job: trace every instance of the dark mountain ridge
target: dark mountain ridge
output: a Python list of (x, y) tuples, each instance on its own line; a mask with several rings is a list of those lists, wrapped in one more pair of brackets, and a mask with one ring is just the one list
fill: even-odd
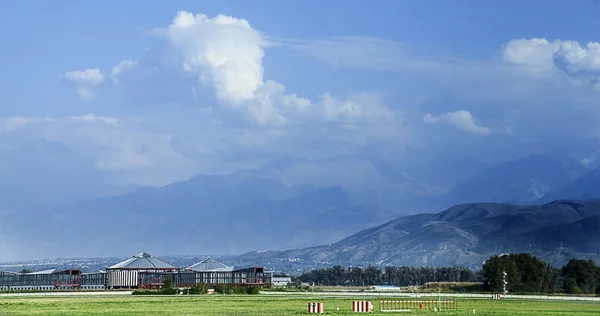
[(567, 255), (597, 258), (600, 254), (600, 226), (594, 224), (600, 222), (600, 201), (596, 200), (587, 201), (563, 200), (541, 205), (523, 206), (495, 203), (466, 204), (453, 207), (436, 214), (429, 213), (404, 216), (378, 226), (366, 229), (330, 245), (293, 250), (255, 253), (247, 253), (238, 260), (259, 261), (267, 261), (277, 265), (293, 259), (300, 268), (303, 262), (312, 264), (316, 262), (322, 265), (340, 264), (345, 265), (412, 265), (423, 266), (458, 265), (477, 266), (490, 255), (506, 252), (531, 252), (553, 263), (559, 263), (563, 260), (568, 260)]

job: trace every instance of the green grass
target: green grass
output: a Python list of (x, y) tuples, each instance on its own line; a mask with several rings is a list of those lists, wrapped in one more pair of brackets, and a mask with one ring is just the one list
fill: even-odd
[[(321, 300), (295, 297), (273, 297), (265, 295), (233, 296), (206, 295), (202, 296), (100, 296), (84, 297), (80, 296), (48, 297), (0, 297), (0, 315), (149, 315), (153, 316), (164, 315), (307, 315), (307, 302), (324, 302), (326, 314), (343, 315), (351, 315), (351, 298), (326, 298)], [(377, 299), (373, 298), (375, 314), (402, 315), (408, 314), (455, 315), (473, 315), (474, 308), (477, 315), (598, 315), (600, 311), (600, 303), (592, 302), (570, 302), (507, 300), (491, 300), (487, 299), (475, 300), (460, 299), (458, 311), (446, 311), (435, 313), (431, 311), (416, 311), (412, 313), (377, 313)], [(336, 306), (341, 309), (336, 312)]]

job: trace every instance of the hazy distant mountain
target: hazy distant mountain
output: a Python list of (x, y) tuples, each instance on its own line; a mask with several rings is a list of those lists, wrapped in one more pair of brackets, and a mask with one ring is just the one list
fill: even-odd
[[(351, 234), (403, 214), (414, 214), (426, 207), (438, 211), (444, 203), (488, 201), (529, 201), (577, 177), (585, 169), (577, 163), (564, 157), (537, 155), (490, 167), (458, 185), (442, 198), (436, 199), (428, 195), (435, 191), (433, 183), (437, 179), (447, 184), (452, 182), (449, 177), (461, 178), (457, 171), (461, 165), (473, 173), (486, 165), (473, 160), (450, 160), (451, 170), (442, 171), (442, 159), (411, 171), (403, 171), (385, 162), (366, 157), (350, 157), (317, 161), (287, 158), (275, 160), (258, 169), (242, 170), (226, 175), (198, 175), (186, 181), (176, 182), (160, 187), (142, 188), (126, 194), (98, 198), (64, 207), (31, 209), (26, 212), (0, 213), (0, 234), (5, 244), (3, 251), (22, 254), (28, 252), (37, 256), (70, 256), (125, 255), (144, 249), (163, 254), (208, 253), (239, 253), (260, 249), (288, 249), (335, 242)], [(477, 232), (496, 230), (497, 221), (489, 223), (478, 212), (501, 212), (520, 207), (497, 204), (483, 204), (464, 212), (460, 211), (462, 206), (450, 209), (445, 216), (456, 216), (462, 220), (437, 219), (437, 224), (415, 231), (438, 215), (424, 214), (403, 218), (384, 230), (376, 231), (380, 239), (370, 239), (370, 248), (379, 248), (407, 233), (400, 248), (394, 248), (396, 252), (430, 250), (441, 246), (436, 240), (444, 240), (444, 249), (458, 251), (447, 255), (445, 260), (451, 260), (452, 256), (470, 254), (473, 248), (480, 247), (481, 235)], [(358, 249), (355, 253), (344, 253), (348, 260), (363, 260), (362, 254), (369, 254), (371, 250)], [(470, 228), (464, 229), (466, 215), (473, 217)], [(392, 254), (388, 248), (381, 253), (381, 261)], [(346, 244), (362, 235), (356, 235), (337, 244)], [(442, 173), (437, 175), (426, 168)], [(459, 221), (461, 225), (447, 224)], [(558, 221), (555, 225), (570, 223)], [(420, 259), (430, 263), (431, 258)]]
[(292, 260), (297, 267), (308, 267), (316, 263), (322, 265), (334, 264), (353, 265), (379, 264), (384, 265), (480, 265), (482, 261), (495, 253), (509, 252), (531, 252), (557, 264), (571, 256), (598, 256), (600, 251), (600, 201), (557, 201), (546, 205), (528, 207), (494, 203), (458, 205), (438, 214), (420, 214), (401, 217), (389, 222), (360, 232), (331, 245), (286, 251), (271, 251), (246, 254), (237, 259), (255, 262), (265, 261), (275, 265), (285, 265)]
[(258, 170), (249, 170), (239, 171), (231, 175), (232, 177), (270, 179), (281, 183), (289, 187), (294, 186), (308, 186), (316, 188), (322, 188), (334, 186), (339, 186), (351, 194), (353, 199), (360, 203), (367, 203), (383, 206), (392, 205), (412, 196), (425, 196), (433, 193), (429, 186), (411, 177), (401, 170), (381, 160), (370, 157), (358, 157), (354, 156), (315, 161), (304, 159), (294, 159), (287, 157), (269, 163)]
[(391, 172), (383, 173), (380, 166), (361, 160), (311, 162), (304, 160), (283, 159), (256, 170), (245, 170), (222, 176), (198, 175), (187, 181), (177, 182), (158, 188), (145, 188), (128, 194), (100, 198), (42, 212), (22, 213), (5, 219), (11, 226), (3, 231), (14, 236), (24, 235), (24, 226), (32, 230), (27, 232), (27, 247), (21, 249), (41, 255), (67, 256), (124, 255), (150, 247), (156, 253), (240, 253), (255, 249), (300, 247), (335, 241), (347, 235), (389, 219), (394, 215), (373, 204), (362, 203), (358, 192), (377, 194), (378, 187), (388, 191), (401, 190), (403, 183)]
[(423, 165), (405, 171), (411, 178), (416, 180), (438, 190), (440, 194), (446, 193), (456, 185), (492, 167), (491, 164), (471, 158), (461, 158), (445, 157), (439, 156)]
[[(19, 253), (30, 251), (40, 256), (44, 251), (50, 256), (73, 254), (84, 255), (81, 251), (73, 248), (73, 243), (85, 244), (85, 255), (125, 255), (146, 247), (171, 253), (239, 253), (255, 249), (300, 247), (335, 241), (359, 230), (402, 214), (401, 202), (409, 196), (427, 193), (427, 187), (412, 179), (384, 162), (362, 157), (347, 157), (318, 161), (284, 158), (271, 162), (259, 169), (238, 171), (227, 175), (198, 175), (186, 181), (176, 182), (158, 188), (146, 187), (130, 193), (93, 199), (65, 207), (33, 209), (0, 219), (0, 224), (7, 226), (2, 232), (18, 242), (26, 226), (36, 232), (27, 234), (27, 247), (18, 249)], [(172, 238), (185, 241), (173, 245)], [(168, 238), (156, 232), (164, 232)], [(19, 248), (14, 243), (11, 248)]]
[(585, 166), (590, 169), (595, 169), (599, 167), (600, 167), (600, 150), (597, 150), (592, 153), (581, 160), (581, 164)]
[(463, 203), (497, 202), (506, 203), (525, 204), (534, 202), (546, 194), (555, 190), (574, 180), (588, 170), (576, 161), (566, 156), (556, 155), (531, 155), (512, 161), (506, 162), (490, 168), (476, 175), (457, 185), (450, 192), (436, 200), (436, 205), (444, 208)]
[(538, 202), (541, 203), (546, 203), (553, 200), (564, 199), (600, 199), (600, 167), (587, 172), (571, 182), (542, 197)]

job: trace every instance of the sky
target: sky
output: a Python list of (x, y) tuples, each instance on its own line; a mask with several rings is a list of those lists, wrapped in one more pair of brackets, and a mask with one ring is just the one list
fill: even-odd
[(351, 155), (375, 155), (402, 164), (443, 156), (467, 156), (485, 160), (503, 160), (537, 152), (565, 151), (579, 159), (600, 148), (600, 82), (600, 2), (593, 0), (555, 1), (396, 1), (390, 0), (368, 1), (260, 1), (6, 1), (0, 2), (0, 159), (6, 169), (24, 171), (31, 163), (62, 168), (108, 184), (158, 185), (204, 173), (222, 173), (255, 166), (283, 156), (323, 159)]

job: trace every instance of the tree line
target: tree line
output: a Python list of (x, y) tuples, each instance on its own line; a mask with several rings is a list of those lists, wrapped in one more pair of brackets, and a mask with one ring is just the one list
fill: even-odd
[[(502, 293), (504, 289), (503, 281), (506, 281), (506, 290), (510, 293), (555, 293), (559, 292), (570, 294), (600, 294), (600, 268), (593, 260), (572, 259), (560, 269), (552, 267), (540, 259), (530, 254), (521, 253), (519, 254), (496, 255), (487, 260), (482, 267), (484, 287), (487, 291)], [(505, 271), (507, 276), (502, 276)]]
[(344, 267), (337, 265), (327, 268), (316, 269), (302, 274), (294, 281), (325, 286), (362, 286), (379, 285), (418, 286), (430, 282), (482, 282), (484, 291), (502, 293), (506, 287), (507, 292), (515, 294), (536, 293), (600, 294), (600, 267), (592, 260), (571, 259), (563, 268), (555, 268), (542, 260), (528, 253), (519, 254), (495, 255), (486, 260), (481, 269), (477, 270), (461, 267), (417, 267), (403, 266), (399, 267), (387, 266), (383, 270), (376, 266), (360, 267)]
[(479, 282), (481, 279), (477, 271), (462, 267), (414, 267), (404, 266), (400, 267), (388, 266), (383, 270), (375, 266), (370, 266), (364, 269), (360, 267), (355, 267), (345, 268), (339, 265), (331, 267), (313, 270), (300, 275), (297, 279), (301, 282), (313, 283), (317, 285), (334, 286), (357, 286), (380, 285), (385, 284), (390, 285), (405, 286), (422, 285), (428, 282)]

